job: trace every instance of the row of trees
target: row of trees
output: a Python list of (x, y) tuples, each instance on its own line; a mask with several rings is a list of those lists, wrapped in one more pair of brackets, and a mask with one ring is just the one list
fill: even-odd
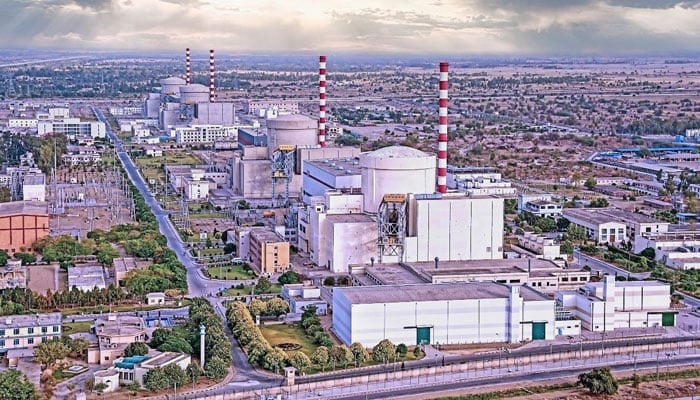
[(251, 301), (248, 307), (252, 316), (273, 316), (278, 317), (289, 312), (289, 306), (287, 302), (281, 298), (276, 297), (268, 300), (265, 300), (256, 298)]
[(63, 308), (67, 308), (113, 304), (118, 304), (122, 302), (131, 300), (131, 296), (116, 286), (112, 285), (104, 289), (96, 288), (90, 291), (83, 291), (79, 290), (75, 287), (69, 290), (59, 291), (54, 293), (49, 290), (44, 294), (30, 291), (32, 290), (21, 288), (13, 288), (0, 291), (0, 315), (12, 315), (25, 314), (37, 310), (53, 310)]

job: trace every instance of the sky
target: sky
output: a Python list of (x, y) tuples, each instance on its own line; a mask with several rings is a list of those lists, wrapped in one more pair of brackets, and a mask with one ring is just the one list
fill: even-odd
[(319, 53), (380, 53), (484, 55), (507, 54), (557, 55), (570, 54), (671, 54), (700, 53), (700, 0), (680, 1), (670, 0), (297, 0), (0, 0), (0, 47), (29, 49), (46, 48), (77, 50), (153, 50), (180, 51), (186, 47), (204, 52), (213, 47), (217, 52), (268, 53), (314, 52)]

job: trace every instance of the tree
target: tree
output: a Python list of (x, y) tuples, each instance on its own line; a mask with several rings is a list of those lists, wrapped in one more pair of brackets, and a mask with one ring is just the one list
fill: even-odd
[(604, 208), (609, 206), (609, 201), (605, 198), (598, 198), (590, 201), (590, 207), (595, 208)]
[(560, 248), (561, 253), (566, 254), (573, 254), (574, 247), (572, 242), (567, 240), (561, 243)]
[(34, 386), (31, 382), (29, 382), (23, 374), (17, 370), (10, 369), (0, 372), (0, 399), (27, 400), (35, 400), (39, 398)]
[(348, 365), (354, 363), (354, 356), (352, 351), (345, 345), (341, 345), (333, 348), (332, 353), (333, 358), (336, 364), (341, 366), (346, 369)]
[(613, 377), (609, 368), (597, 368), (587, 373), (583, 373), (579, 375), (577, 384), (587, 388), (591, 394), (597, 395), (602, 394), (613, 395), (617, 393), (618, 387), (618, 381)]
[(578, 186), (579, 183), (582, 179), (582, 174), (578, 171), (577, 171), (573, 173), (571, 178), (571, 182), (573, 185), (574, 186)]
[(29, 265), (35, 263), (37, 259), (36, 256), (30, 253), (22, 252), (21, 252), (13, 254), (15, 258), (21, 260), (22, 265), (24, 266)]
[(105, 266), (111, 266), (113, 262), (113, 259), (119, 257), (118, 252), (108, 243), (101, 243), (98, 247), (96, 254), (98, 261)]
[(582, 240), (586, 239), (586, 233), (584, 228), (578, 225), (574, 224), (569, 224), (568, 228), (567, 229), (567, 237), (571, 240)]
[(369, 352), (367, 350), (361, 343), (355, 342), (351, 344), (350, 349), (353, 354), (356, 366), (365, 362), (370, 358)]
[(336, 282), (334, 277), (333, 276), (329, 276), (324, 279), (323, 284), (325, 286), (335, 286)]
[(278, 297), (274, 297), (276, 298), (270, 299), (267, 303), (267, 313), (276, 316), (276, 317), (285, 314), (289, 312), (289, 306), (287, 302), (283, 299)]
[(8, 187), (0, 187), (0, 203), (9, 202), (11, 201), (11, 193)]
[(193, 354), (193, 349), (190, 343), (186, 339), (179, 335), (173, 334), (168, 337), (157, 349), (162, 352), (177, 352), (189, 354)]
[(372, 359), (377, 362), (382, 362), (387, 363), (395, 357), (396, 351), (396, 347), (389, 339), (384, 339), (377, 344), (373, 349), (372, 354)]
[(71, 357), (81, 358), (90, 345), (89, 341), (85, 339), (80, 338), (76, 339), (73, 339), (69, 336), (66, 335), (61, 337), (60, 341), (69, 348)]
[(56, 361), (64, 358), (70, 354), (70, 350), (63, 342), (56, 340), (51, 340), (40, 344), (40, 345), (34, 348), (34, 355), (36, 360), (47, 367), (51, 367)]
[(419, 358), (422, 354), (422, 351), (420, 347), (418, 346), (416, 346), (413, 351), (413, 353), (415, 358)]
[(169, 386), (169, 380), (163, 368), (159, 367), (155, 367), (147, 372), (143, 379), (144, 385), (145, 388), (154, 392), (165, 389)]
[(592, 190), (596, 187), (597, 183), (596, 179), (593, 177), (588, 177), (585, 182), (584, 185), (587, 189)]
[(132, 342), (126, 347), (124, 351), (124, 355), (128, 357), (135, 356), (143, 356), (148, 354), (149, 350), (148, 346), (144, 343), (140, 342)]
[(187, 383), (188, 378), (184, 370), (175, 364), (169, 364), (162, 369), (168, 379), (168, 386), (173, 388), (176, 384), (179, 388), (180, 387)]
[(281, 275), (278, 278), (278, 282), (281, 284), (292, 284), (297, 283), (300, 281), (300, 277), (298, 273), (295, 272), (290, 270), (285, 272)]
[(291, 359), (290, 364), (299, 371), (303, 372), (310, 367), (311, 361), (307, 355), (300, 351), (297, 351)]
[(311, 360), (314, 364), (322, 369), (323, 372), (325, 369), (328, 365), (331, 359), (329, 350), (326, 346), (321, 346), (311, 355)]
[(408, 347), (403, 343), (401, 343), (397, 345), (396, 350), (397, 354), (402, 358), (406, 356), (408, 351)]
[(278, 348), (269, 349), (263, 358), (262, 363), (262, 367), (267, 370), (277, 373), (282, 370), (285, 366), (287, 361), (287, 357), (286, 353), (282, 350)]
[(151, 336), (150, 346), (153, 348), (157, 348), (167, 341), (169, 335), (173, 332), (169, 329), (161, 328), (156, 328), (153, 332)]
[(235, 244), (231, 243), (226, 243), (223, 248), (224, 254), (232, 254), (236, 249), (236, 248)]
[(655, 260), (656, 257), (656, 253), (654, 248), (652, 247), (648, 247), (646, 248), (640, 252), (640, 255), (650, 260)]
[(250, 314), (255, 317), (256, 316), (266, 315), (268, 309), (268, 305), (265, 301), (258, 299), (252, 299), (248, 307)]
[(4, 266), (6, 265), (9, 258), (10, 258), (8, 254), (5, 250), (1, 250), (0, 248), (0, 266)]
[(269, 292), (272, 286), (272, 284), (268, 277), (260, 277), (257, 282), (255, 286), (255, 292), (258, 293), (265, 293)]
[(205, 365), (204, 371), (206, 376), (211, 379), (219, 380), (225, 377), (227, 373), (228, 367), (228, 363), (223, 360), (217, 356), (213, 356), (208, 359)]
[(264, 339), (258, 340), (257, 339), (249, 343), (247, 353), (249, 362), (252, 364), (260, 364), (268, 351), (271, 350), (268, 344)]
[(199, 365), (194, 363), (190, 363), (187, 367), (185, 371), (185, 373), (190, 380), (195, 381), (199, 379), (203, 374), (204, 372)]

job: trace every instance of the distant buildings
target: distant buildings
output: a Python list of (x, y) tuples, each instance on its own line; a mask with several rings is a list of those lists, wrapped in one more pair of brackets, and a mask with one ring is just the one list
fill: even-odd
[(281, 295), (283, 299), (289, 303), (290, 307), (290, 313), (299, 314), (303, 313), (305, 308), (308, 306), (316, 307), (316, 315), (326, 315), (327, 311), (327, 304), (321, 297), (320, 287), (314, 286), (307, 286), (303, 284), (288, 284), (283, 286)]
[(191, 356), (188, 354), (172, 352), (154, 352), (144, 356), (120, 357), (114, 360), (113, 366), (106, 370), (98, 371), (94, 374), (95, 384), (104, 383), (107, 387), (106, 392), (116, 391), (120, 385), (128, 385), (133, 383), (137, 383), (142, 387), (144, 383), (144, 379), (147, 373), (155, 368), (163, 368), (169, 365), (176, 365), (184, 370), (191, 364)]
[(661, 221), (643, 214), (626, 211), (614, 208), (586, 209), (572, 209), (564, 209), (563, 215), (571, 222), (585, 229), (588, 237), (601, 243), (618, 243), (624, 241), (634, 241), (639, 234), (658, 233), (668, 232), (669, 223)]
[(30, 248), (35, 241), (49, 235), (49, 219), (47, 203), (34, 201), (17, 201), (13, 202), (0, 203), (0, 248), (11, 254)]
[(562, 214), (563, 206), (559, 203), (553, 201), (553, 196), (549, 194), (518, 194), (518, 213), (524, 212), (528, 212), (540, 217), (544, 217), (559, 218)]

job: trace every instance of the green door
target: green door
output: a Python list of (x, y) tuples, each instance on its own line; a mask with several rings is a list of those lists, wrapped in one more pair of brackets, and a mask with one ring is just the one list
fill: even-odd
[(546, 323), (544, 322), (533, 322), (532, 325), (532, 339), (535, 340), (544, 340), (546, 337)]
[(668, 312), (662, 314), (662, 326), (675, 326), (675, 313)]
[(419, 327), (416, 329), (417, 337), (417, 345), (426, 344), (430, 344), (431, 340), (430, 327)]

